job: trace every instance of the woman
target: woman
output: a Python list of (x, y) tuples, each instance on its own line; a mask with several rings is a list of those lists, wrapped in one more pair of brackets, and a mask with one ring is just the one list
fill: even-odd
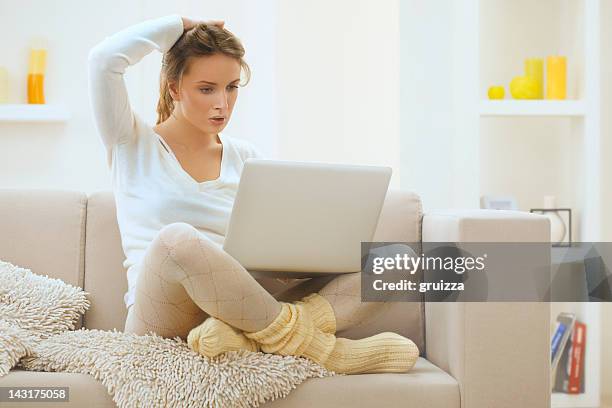
[[(306, 357), (331, 370), (342, 373), (403, 372), (410, 370), (418, 356), (418, 349), (412, 341), (394, 333), (385, 332), (362, 340), (337, 339), (334, 333), (360, 323), (380, 311), (386, 304), (360, 302), (360, 273), (310, 279), (274, 297), (234, 259), (221, 248), (244, 160), (261, 155), (250, 143), (221, 134), (231, 116), (237, 97), (242, 72), (250, 74), (241, 42), (223, 27), (223, 21), (197, 22), (175, 14), (137, 24), (112, 35), (93, 48), (89, 55), (90, 93), (97, 127), (106, 149), (116, 203), (118, 221), (128, 274), (128, 290), (124, 298), (128, 312), (124, 331), (140, 334), (152, 331), (162, 336), (186, 338), (192, 350), (208, 357), (240, 349)], [(131, 109), (123, 77), (126, 67), (135, 64), (156, 48), (163, 53), (157, 123), (153, 128), (139, 118)]]

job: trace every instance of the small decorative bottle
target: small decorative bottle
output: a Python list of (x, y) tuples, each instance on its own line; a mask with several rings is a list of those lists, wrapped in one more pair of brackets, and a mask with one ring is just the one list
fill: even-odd
[(44, 77), (46, 62), (47, 50), (41, 46), (33, 46), (30, 51), (29, 69), (27, 83), (28, 104), (45, 104), (44, 89)]

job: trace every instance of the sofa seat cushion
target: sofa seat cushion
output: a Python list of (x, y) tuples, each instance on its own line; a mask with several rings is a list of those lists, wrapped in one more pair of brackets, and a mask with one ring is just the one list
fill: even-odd
[(301, 384), (284, 399), (270, 402), (263, 404), (261, 408), (304, 408), (308, 407), (327, 408), (349, 407), (406, 408), (460, 408), (460, 402), (459, 385), (455, 379), (439, 368), (423, 358), (419, 358), (412, 371), (405, 374), (370, 374), (339, 376), (323, 378), (312, 378)]
[[(395, 407), (460, 408), (459, 386), (455, 379), (425, 359), (419, 358), (413, 370), (406, 374), (370, 374), (328, 377), (310, 379), (301, 384), (285, 398), (263, 404), (262, 408), (289, 408), (315, 407), (319, 408), (360, 407)], [(52, 372), (34, 372), (14, 369), (6, 376), (0, 379), (0, 387), (17, 386), (35, 387), (66, 386), (70, 387), (70, 403), (52, 403), (53, 407), (116, 407), (102, 383), (85, 374)], [(7, 404), (3, 402), (2, 407), (24, 408), (23, 403)], [(49, 403), (42, 402), (26, 405), (30, 407), (48, 407)]]
[(51, 407), (55, 408), (66, 407), (89, 407), (93, 408), (112, 407), (116, 406), (103, 384), (90, 375), (77, 373), (51, 372), (43, 372), (27, 371), (19, 368), (11, 370), (5, 377), (0, 378), (0, 387), (69, 387), (69, 402), (46, 402), (26, 403), (20, 402), (10, 403), (4, 402), (0, 403), (1, 408), (16, 407), (14, 408), (35, 407)]

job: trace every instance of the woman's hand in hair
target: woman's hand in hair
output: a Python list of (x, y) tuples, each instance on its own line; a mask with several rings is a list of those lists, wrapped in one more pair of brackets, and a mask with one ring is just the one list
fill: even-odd
[(186, 17), (182, 17), (184, 31), (187, 31), (191, 29), (196, 25), (200, 23), (205, 23), (205, 24), (218, 26), (219, 28), (223, 28), (224, 24), (224, 20), (211, 20), (207, 21), (195, 20), (190, 19)]

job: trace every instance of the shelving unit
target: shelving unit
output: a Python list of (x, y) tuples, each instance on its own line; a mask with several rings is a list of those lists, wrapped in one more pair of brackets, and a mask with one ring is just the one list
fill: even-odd
[[(455, 2), (453, 40), (462, 47), (453, 47), (453, 60), (458, 64), (453, 71), (453, 117), (456, 130), (454, 134), (451, 179), (453, 208), (478, 208), (481, 195), (500, 193), (489, 191), (486, 185), (491, 169), (483, 167), (483, 156), (489, 154), (504, 155), (501, 151), (481, 151), (482, 139), (490, 137), (490, 128), (512, 126), (519, 123), (533, 123), (537, 119), (568, 121), (562, 125), (572, 141), (578, 141), (577, 149), (566, 148), (581, 155), (572, 158), (570, 165), (575, 167), (570, 170), (578, 179), (570, 181), (572, 193), (565, 201), (562, 196), (559, 205), (573, 208), (576, 221), (575, 238), (585, 242), (601, 240), (600, 228), (602, 207), (601, 198), (600, 71), (599, 30), (599, 0), (545, 0), (534, 3), (526, 0), (468, 0)], [(568, 56), (568, 99), (562, 101), (540, 100), (487, 100), (487, 86), (498, 84), (508, 85), (513, 76), (523, 75), (523, 62), (525, 58), (537, 56), (542, 58), (558, 52)], [(481, 6), (490, 10), (500, 9), (495, 23), (480, 21)], [(525, 211), (542, 205), (543, 193), (539, 197), (530, 196), (523, 199)], [(562, 20), (549, 30), (561, 33), (545, 35), (549, 22), (545, 20)], [(529, 24), (533, 27), (531, 37), (523, 33)], [(547, 39), (554, 43), (546, 47)], [(505, 196), (515, 192), (504, 191)], [(516, 143), (508, 138), (507, 144)]]
[(68, 120), (70, 116), (68, 110), (64, 107), (59, 105), (41, 104), (0, 104), (0, 122), (63, 122)]
[[(571, 207), (575, 221), (573, 235), (576, 241), (589, 242), (601, 240), (601, 173), (600, 85), (600, 0), (463, 0), (454, 2), (453, 42), (461, 45), (453, 47), (453, 119), (454, 127), (451, 166), (452, 206), (456, 208), (478, 208), (481, 195), (518, 195), (520, 209), (524, 211), (541, 206), (544, 195), (557, 195), (559, 207)], [(487, 100), (487, 88), (493, 85), (508, 85), (513, 77), (523, 75), (523, 63), (526, 58), (547, 56), (556, 54), (568, 56), (568, 99), (561, 101), (539, 100)], [(596, 303), (551, 303), (551, 323), (560, 311), (574, 312), (587, 326), (585, 393), (574, 395), (552, 393), (551, 407), (596, 408), (600, 406), (601, 306)]]

